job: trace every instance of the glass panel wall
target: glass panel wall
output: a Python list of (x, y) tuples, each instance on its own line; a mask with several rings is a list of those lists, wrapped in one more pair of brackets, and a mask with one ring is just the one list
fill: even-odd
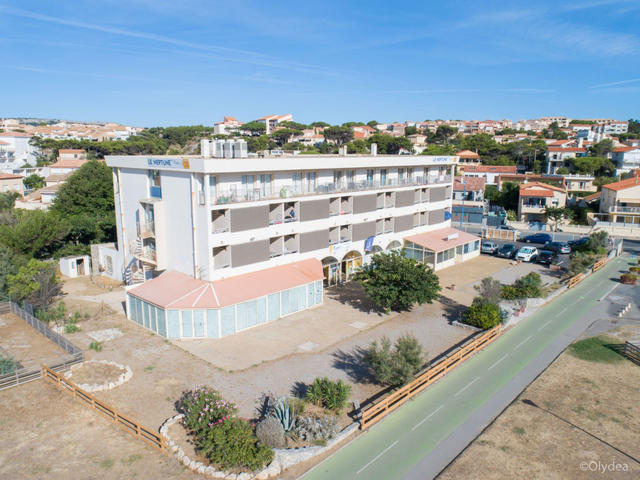
[(218, 338), (218, 309), (208, 309), (207, 312), (207, 337), (212, 338)]
[(182, 337), (193, 337), (193, 316), (191, 310), (181, 310)]
[(205, 337), (204, 310), (197, 310), (193, 312), (194, 316), (194, 337)]
[(180, 338), (179, 310), (168, 310), (167, 312), (168, 334), (169, 338)]
[(231, 307), (226, 307), (220, 310), (221, 336), (229, 335), (235, 333), (235, 306), (229, 306)]
[(275, 320), (280, 317), (280, 293), (276, 293), (268, 296), (268, 320), (270, 321)]

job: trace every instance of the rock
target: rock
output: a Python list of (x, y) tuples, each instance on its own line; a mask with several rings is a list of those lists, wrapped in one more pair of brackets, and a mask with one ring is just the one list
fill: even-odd
[(252, 476), (248, 473), (244, 472), (237, 475), (237, 480), (251, 480)]
[(255, 479), (258, 480), (265, 480), (269, 478), (269, 474), (268, 469), (264, 469), (255, 476)]
[(266, 469), (267, 473), (268, 471), (268, 476), (271, 477), (279, 475), (282, 470), (281, 463), (280, 465), (279, 461), (273, 460)]
[(226, 478), (226, 473), (222, 471), (219, 471), (215, 470), (212, 476), (215, 478)]
[(200, 464), (197, 469), (197, 472), (204, 475), (206, 468), (203, 464)]
[(189, 457), (185, 455), (184, 457), (183, 455), (182, 461), (185, 466), (189, 467), (189, 465), (191, 461)]
[(192, 460), (189, 465), (188, 465), (190, 469), (196, 471), (200, 465), (202, 465), (201, 463), (196, 461), (197, 460)]
[(205, 468), (205, 474), (210, 476), (214, 476), (214, 473), (217, 471), (211, 466), (209, 466)]

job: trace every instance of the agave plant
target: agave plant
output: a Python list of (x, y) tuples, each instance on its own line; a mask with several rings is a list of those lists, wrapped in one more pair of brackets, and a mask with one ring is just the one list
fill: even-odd
[(289, 432), (293, 430), (298, 412), (296, 410), (294, 402), (291, 402), (289, 398), (285, 397), (281, 397), (270, 407), (269, 414), (278, 420), (282, 426), (285, 432)]

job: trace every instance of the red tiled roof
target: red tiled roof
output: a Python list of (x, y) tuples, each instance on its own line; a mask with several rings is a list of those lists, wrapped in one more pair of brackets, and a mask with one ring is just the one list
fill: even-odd
[(454, 179), (453, 188), (454, 191), (472, 191), (477, 191), (481, 190), (484, 191), (485, 187), (485, 179), (482, 177), (476, 177), (470, 176), (465, 178), (466, 187), (462, 181), (462, 177), (457, 177)]
[(640, 176), (637, 172), (635, 176), (627, 179), (612, 183), (608, 184), (602, 186), (603, 190), (605, 188), (614, 191), (618, 191), (637, 186), (640, 184)]
[(465, 168), (465, 174), (468, 173), (517, 173), (517, 166), (496, 166), (478, 165), (474, 165)]
[(586, 153), (586, 148), (580, 147), (550, 147), (552, 146), (548, 147), (548, 151), (553, 152), (575, 152)]
[(10, 132), (6, 132), (0, 133), (0, 137), (31, 137), (32, 135), (25, 133), (20, 132), (16, 132), (8, 131)]
[(454, 155), (464, 158), (478, 158), (479, 160), (480, 156), (477, 153), (469, 150), (461, 150), (463, 151), (459, 151)]
[(596, 192), (596, 193), (583, 197), (583, 198), (586, 202), (590, 202), (600, 198), (601, 196), (601, 192)]
[(18, 179), (22, 179), (23, 177), (24, 176), (13, 174), (0, 173), (0, 180)]
[(556, 191), (557, 192), (566, 193), (564, 189), (555, 186), (540, 182), (529, 182), (531, 183), (521, 184), (519, 192), (520, 196), (549, 197), (554, 196), (553, 192)]
[(236, 276), (221, 280), (209, 281), (199, 280), (180, 272), (170, 271), (164, 273), (158, 277), (128, 291), (133, 296), (166, 309), (197, 309), (220, 308), (240, 303), (319, 280), (323, 278), (322, 263), (316, 259), (310, 259)]
[(79, 168), (90, 160), (78, 159), (59, 159), (58, 161), (50, 165), (50, 168)]
[[(480, 238), (474, 235), (452, 228), (445, 228), (406, 237), (405, 236), (404, 240), (414, 243), (435, 252), (443, 251), (476, 240), (480, 240)], [(458, 235), (454, 238), (449, 239), (447, 238), (453, 235)]]
[(627, 152), (640, 149), (640, 147), (628, 146), (624, 147), (618, 147), (614, 148), (613, 152)]
[(82, 154), (86, 152), (82, 149), (60, 149), (59, 152), (59, 154), (77, 154), (75, 153)]

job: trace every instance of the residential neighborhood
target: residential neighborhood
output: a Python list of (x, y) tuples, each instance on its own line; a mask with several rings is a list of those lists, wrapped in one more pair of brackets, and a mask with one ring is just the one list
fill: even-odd
[(55, 2), (6, 0), (1, 6), (4, 95), (0, 121), (0, 479), (337, 480), (640, 479), (640, 141), (638, 35), (639, 5), (629, 1), (388, 4), (260, 2)]

